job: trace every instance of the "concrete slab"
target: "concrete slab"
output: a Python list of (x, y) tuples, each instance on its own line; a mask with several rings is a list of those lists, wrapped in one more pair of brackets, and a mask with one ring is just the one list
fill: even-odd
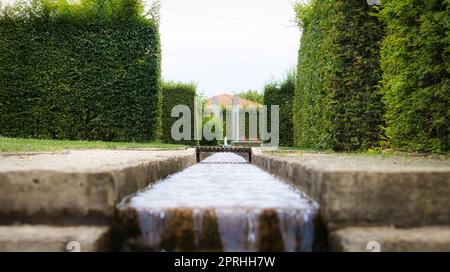
[(341, 171), (364, 172), (386, 172), (390, 173), (410, 171), (416, 171), (420, 172), (427, 171), (437, 171), (446, 172), (450, 171), (450, 157), (442, 155), (416, 155), (412, 154), (396, 155), (367, 154), (349, 153), (326, 153), (298, 151), (285, 151), (281, 150), (265, 151), (260, 149), (264, 154), (295, 161), (300, 162), (306, 166), (313, 169), (328, 171)]
[(18, 155), (0, 154), (0, 224), (10, 224), (16, 222), (47, 223), (54, 223), (56, 219), (62, 219), (79, 223), (79, 220), (90, 219), (99, 219), (106, 220), (112, 218), (115, 212), (115, 205), (124, 197), (134, 193), (154, 182), (191, 165), (195, 164), (195, 153), (193, 149), (180, 150), (94, 150)]
[(81, 172), (96, 172), (118, 170), (150, 161), (161, 161), (173, 157), (189, 154), (194, 151), (190, 149), (168, 150), (155, 149), (119, 150), (89, 149), (91, 150), (74, 150), (58, 152), (28, 153), (0, 153), (0, 173), (19, 171), (29, 171), (42, 170), (62, 172), (66, 173)]
[(336, 231), (331, 234), (331, 250), (335, 251), (354, 252), (369, 252), (373, 251), (378, 252), (450, 252), (450, 227), (427, 227), (407, 229), (399, 229), (383, 227), (379, 228), (367, 228), (347, 228)]
[(322, 218), (330, 230), (353, 226), (380, 226), (415, 227), (431, 225), (450, 225), (450, 161), (447, 157), (431, 158), (420, 156), (389, 156), (391, 157), (336, 154), (298, 153), (264, 153), (259, 149), (253, 149), (253, 163), (273, 174), (287, 180), (307, 193), (319, 203)]
[(0, 252), (84, 252), (105, 251), (109, 250), (109, 242), (110, 234), (109, 227), (103, 226), (68, 226), (60, 227), (41, 225), (22, 225), (20, 226), (0, 226)]

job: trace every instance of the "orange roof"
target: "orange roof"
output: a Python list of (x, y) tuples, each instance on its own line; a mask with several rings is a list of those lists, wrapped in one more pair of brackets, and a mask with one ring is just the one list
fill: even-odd
[[(208, 106), (213, 104), (214, 99), (220, 106), (224, 106), (224, 107), (228, 106), (232, 106), (233, 102), (234, 95), (225, 93), (220, 95), (219, 95), (208, 98), (207, 103)], [(239, 106), (247, 107), (251, 106), (258, 107), (262, 105), (259, 103), (242, 98), (239, 98)]]

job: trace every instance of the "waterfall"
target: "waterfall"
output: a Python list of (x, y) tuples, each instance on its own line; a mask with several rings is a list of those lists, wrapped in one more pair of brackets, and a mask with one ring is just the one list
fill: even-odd
[(136, 245), (143, 250), (162, 251), (224, 251), (228, 252), (243, 251), (312, 251), (314, 242), (316, 219), (318, 215), (318, 205), (304, 194), (288, 184), (248, 163), (240, 156), (231, 153), (219, 153), (209, 156), (206, 160), (153, 185), (130, 200), (129, 206), (137, 212), (140, 231), (140, 237), (134, 237)]

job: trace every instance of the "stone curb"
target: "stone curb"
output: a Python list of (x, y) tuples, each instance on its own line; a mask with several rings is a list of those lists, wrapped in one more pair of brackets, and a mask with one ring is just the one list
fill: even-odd
[(45, 223), (55, 223), (61, 220), (64, 224), (79, 223), (83, 221), (93, 221), (96, 225), (100, 222), (107, 222), (115, 216), (115, 205), (126, 196), (132, 194), (154, 182), (180, 170), (195, 164), (195, 151), (190, 149), (185, 151), (181, 151), (175, 156), (164, 158), (151, 159), (114, 167), (110, 167), (96, 171), (64, 171), (32, 170), (0, 172), (0, 224), (10, 224), (18, 222)]
[(450, 171), (416, 171), (412, 170), (392, 171), (356, 171), (330, 169), (319, 162), (312, 162), (299, 161), (262, 153), (261, 149), (253, 148), (253, 163), (263, 169), (291, 183), (304, 191), (314, 199), (319, 202), (321, 215), (329, 230), (334, 230), (345, 227), (356, 226), (378, 226), (417, 227), (431, 225), (450, 225), (450, 207), (449, 203), (450, 191)]
[(368, 227), (364, 228), (347, 228), (336, 231), (331, 234), (330, 242), (332, 251), (345, 252), (450, 252), (450, 227), (427, 227), (408, 229), (399, 229), (383, 227), (379, 228), (375, 227)]
[(0, 252), (92, 252), (109, 250), (110, 246), (110, 234), (109, 227), (105, 226), (70, 226), (60, 227), (41, 225), (23, 225), (19, 226), (0, 226)]

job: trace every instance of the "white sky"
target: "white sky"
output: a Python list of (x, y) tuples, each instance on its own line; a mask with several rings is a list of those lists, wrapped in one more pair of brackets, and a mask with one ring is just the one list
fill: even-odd
[(293, 22), (295, 16), (292, 0), (162, 0), (161, 17), (161, 37), (163, 57), (162, 73), (165, 80), (188, 81), (194, 81), (198, 83), (199, 90), (210, 96), (226, 92), (236, 92), (251, 89), (262, 90), (265, 83), (274, 77), (283, 76), (286, 71), (296, 65), (300, 38), (300, 32)]
[[(293, 8), (294, 0), (161, 0), (161, 15), (162, 75), (165, 80), (185, 81), (193, 81), (197, 83), (200, 91), (209, 96), (226, 92), (230, 93), (252, 89), (262, 90), (265, 83), (275, 77), (281, 77), (289, 69), (296, 66), (300, 37), (300, 32), (293, 21), (295, 16)], [(15, 0), (0, 0), (4, 2), (12, 2)]]

